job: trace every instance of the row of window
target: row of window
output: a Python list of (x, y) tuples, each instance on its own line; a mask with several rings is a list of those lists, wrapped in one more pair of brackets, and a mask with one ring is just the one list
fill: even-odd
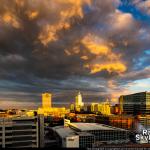
[(6, 142), (13, 141), (23, 141), (32, 140), (36, 140), (36, 137), (28, 136), (19, 137), (21, 136), (17, 137), (7, 138), (5, 140)]
[(17, 126), (9, 127), (5, 127), (6, 130), (19, 130), (32, 129), (36, 129), (36, 126), (27, 125), (25, 126)]
[(22, 135), (31, 135), (36, 134), (36, 131), (14, 131), (16, 132), (6, 133), (5, 132), (5, 136), (9, 136)]

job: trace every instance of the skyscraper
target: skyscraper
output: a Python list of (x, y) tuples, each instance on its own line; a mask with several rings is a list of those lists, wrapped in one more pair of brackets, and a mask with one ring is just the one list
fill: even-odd
[(51, 108), (51, 104), (52, 94), (48, 93), (43, 93), (42, 96), (42, 104), (43, 108)]
[(78, 94), (75, 99), (75, 108), (77, 111), (81, 111), (80, 110), (84, 105), (84, 103), (82, 101), (82, 96), (79, 90)]
[(52, 107), (51, 102), (52, 104), (52, 94), (50, 93), (43, 93), (42, 96), (42, 107), (39, 107), (38, 110), (38, 114), (43, 114), (45, 116), (53, 115), (54, 117), (54, 115), (57, 116), (64, 116), (67, 110), (66, 111), (65, 107), (58, 107), (60, 108), (56, 107)]

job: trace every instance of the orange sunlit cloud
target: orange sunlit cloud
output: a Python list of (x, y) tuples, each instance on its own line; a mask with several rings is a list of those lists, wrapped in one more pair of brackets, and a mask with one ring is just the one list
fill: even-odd
[(108, 87), (113, 89), (114, 88), (116, 87), (116, 84), (114, 80), (108, 80)]
[[(87, 95), (87, 100), (100, 100), (108, 98), (112, 98), (112, 102), (116, 102), (118, 97), (123, 94), (129, 94), (131, 90), (133, 92), (149, 90), (148, 80), (149, 76), (149, 65), (150, 45), (149, 47), (150, 32), (150, 28), (146, 25), (147, 21), (137, 20), (132, 12), (125, 12), (121, 10), (119, 0), (107, 0), (102, 2), (99, 0), (29, 0), (0, 0), (0, 41), (1, 45), (0, 50), (0, 80), (1, 78), (0, 86), (1, 98), (10, 98), (10, 100), (26, 101), (26, 99), (39, 100), (31, 93), (34, 91), (39, 94), (43, 89), (49, 89), (57, 93), (58, 92), (63, 93), (60, 99), (65, 101), (73, 98), (73, 90), (78, 89), (90, 95)], [(30, 94), (26, 98), (13, 92), (8, 95), (8, 91), (24, 91)], [(134, 81), (145, 79), (147, 83), (143, 83), (143, 81), (136, 82)], [(37, 84), (31, 85), (28, 80)]]
[(106, 70), (110, 73), (113, 72), (117, 72), (119, 74), (125, 72), (127, 69), (125, 65), (121, 60), (121, 55), (119, 54), (115, 54), (108, 45), (110, 45), (109, 43), (101, 41), (100, 42), (97, 40), (95, 41), (96, 38), (91, 35), (88, 35), (84, 38), (83, 38), (82, 42), (86, 48), (87, 48), (89, 52), (95, 55), (98, 59), (102, 57), (104, 55), (107, 60), (107, 61), (102, 63), (102, 62), (97, 63), (93, 62), (84, 65), (84, 67), (90, 69), (90, 73), (93, 74), (101, 71)]
[(70, 20), (73, 16), (78, 16), (82, 18), (83, 16), (83, 12), (82, 5), (85, 3), (90, 4), (90, 0), (77, 0), (79, 1), (73, 0), (69, 0), (65, 1), (61, 0), (57, 0), (56, 3), (57, 3), (61, 5), (61, 4), (65, 5), (69, 5), (69, 7), (67, 9), (61, 10), (59, 14), (60, 20), (55, 24), (47, 24), (45, 28), (44, 26), (43, 29), (42, 28), (40, 35), (39, 33), (39, 37), (38, 37), (41, 42), (44, 46), (47, 46), (48, 43), (54, 41), (56, 41), (58, 39), (57, 32), (58, 32), (63, 29), (67, 30), (68, 29), (69, 29), (71, 25)]
[(20, 28), (20, 24), (17, 19), (14, 15), (8, 12), (7, 12), (2, 16), (2, 20), (5, 21), (3, 22), (10, 25), (14, 27), (15, 28)]
[(32, 20), (36, 18), (37, 17), (38, 17), (39, 12), (37, 11), (27, 11), (26, 13), (29, 19)]
[(103, 70), (107, 70), (109, 73), (113, 72), (122, 73), (126, 71), (126, 66), (125, 65), (120, 63), (121, 62), (116, 62), (116, 63), (102, 64), (92, 64), (84, 66), (91, 69), (91, 73), (93, 74), (99, 72)]
[[(67, 56), (75, 55), (80, 53), (80, 48), (77, 46), (72, 47), (74, 48), (69, 49), (65, 49), (64, 52), (65, 52)], [(81, 56), (80, 58), (84, 60), (88, 57), (86, 56)], [(83, 59), (83, 57), (84, 57), (84, 58)], [(86, 57), (86, 58), (85, 59), (85, 57)]]
[(109, 47), (103, 44), (96, 43), (95, 40), (94, 42), (92, 38), (94, 38), (90, 35), (88, 35), (84, 37), (82, 41), (83, 44), (88, 48), (89, 52), (93, 53), (91, 54), (100, 55), (105, 55), (109, 53), (110, 51)]
[(118, 91), (111, 91), (111, 102), (113, 103), (117, 103), (118, 102), (118, 98), (122, 95), (126, 95), (132, 93), (127, 89), (121, 89), (120, 91), (116, 90)]
[(25, 1), (23, 0), (15, 0), (16, 4), (20, 6), (21, 7), (23, 7), (25, 3)]

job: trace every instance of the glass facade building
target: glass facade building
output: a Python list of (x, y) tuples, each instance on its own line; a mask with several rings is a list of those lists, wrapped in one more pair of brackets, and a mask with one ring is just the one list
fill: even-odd
[(119, 101), (120, 106), (121, 110), (122, 113), (125, 114), (141, 115), (145, 114), (146, 115), (150, 114), (150, 92), (139, 92), (141, 93), (137, 93), (128, 95), (124, 95), (120, 96)]

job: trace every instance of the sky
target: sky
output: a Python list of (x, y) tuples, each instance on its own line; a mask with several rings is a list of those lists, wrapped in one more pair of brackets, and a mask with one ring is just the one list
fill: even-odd
[(149, 91), (150, 87), (150, 0), (62, 0), (0, 0), (0, 109), (9, 108), (38, 108), (41, 104), (41, 94), (44, 92), (51, 92), (53, 95), (53, 104), (66, 105), (74, 102), (75, 96), (80, 89), (84, 102), (100, 102), (109, 99), (112, 104), (117, 103), (118, 97), (122, 95), (145, 91)]

